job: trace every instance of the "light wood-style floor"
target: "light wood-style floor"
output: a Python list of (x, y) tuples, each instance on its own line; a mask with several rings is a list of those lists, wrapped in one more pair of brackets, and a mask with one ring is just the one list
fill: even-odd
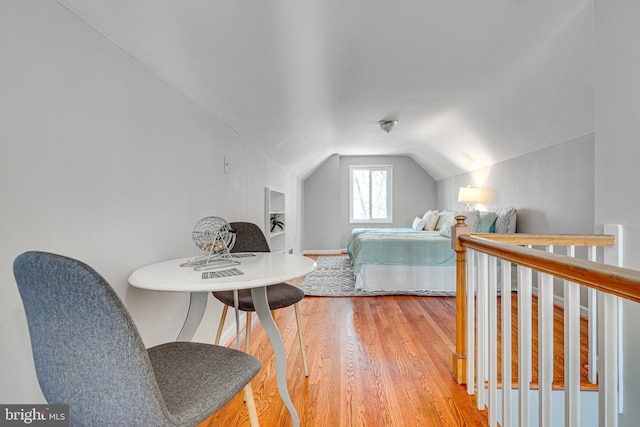
[[(305, 379), (296, 332), (294, 307), (277, 310), (275, 318), (284, 340), (287, 353), (289, 391), (303, 426), (478, 426), (487, 424), (486, 413), (475, 409), (475, 398), (467, 394), (464, 386), (457, 385), (451, 375), (451, 356), (455, 346), (454, 298), (391, 296), (348, 298), (306, 297), (300, 304), (310, 375)], [(277, 392), (275, 381), (273, 353), (267, 335), (255, 319), (250, 352), (262, 361), (263, 367), (252, 383), (261, 426), (291, 426), (291, 419)], [(241, 392), (214, 416), (202, 423), (199, 427), (228, 426), (250, 426)]]
[[(475, 397), (467, 395), (465, 387), (455, 383), (451, 374), (452, 354), (455, 347), (455, 297), (439, 297), (385, 296), (381, 297), (305, 297), (300, 305), (309, 369), (309, 378), (304, 377), (293, 307), (277, 310), (275, 318), (283, 337), (287, 354), (289, 392), (301, 419), (301, 425), (314, 427), (335, 426), (481, 426), (487, 424), (487, 413), (476, 409)], [(263, 427), (292, 425), (290, 417), (277, 392), (273, 352), (267, 336), (254, 314), (251, 353), (262, 361), (263, 367), (252, 383), (260, 422)], [(231, 426), (250, 426), (247, 411), (241, 393), (213, 416), (198, 427)], [(554, 388), (562, 388), (563, 326), (563, 311), (556, 307), (554, 314)], [(534, 297), (533, 338), (533, 388), (537, 378), (537, 303)], [(586, 320), (581, 326), (582, 365), (583, 385), (586, 381)], [(517, 344), (517, 318), (516, 293), (512, 295), (513, 318), (513, 344)], [(517, 377), (517, 366), (513, 365), (514, 385)]]
[[(554, 305), (554, 331), (553, 344), (554, 348), (553, 369), (553, 389), (564, 390), (564, 313), (562, 308)], [(580, 362), (581, 390), (597, 390), (597, 385), (589, 383), (588, 378), (588, 320), (581, 317), (580, 324)], [(530, 384), (532, 389), (538, 389), (538, 299), (534, 296), (532, 300), (532, 346), (533, 350), (531, 359), (532, 363), (532, 380)], [(518, 367), (517, 363), (518, 345), (517, 293), (513, 292), (511, 296), (512, 314), (512, 339), (513, 347), (512, 356), (513, 360), (512, 369), (513, 387), (517, 387), (518, 381)], [(497, 304), (498, 318), (498, 344), (502, 338), (500, 317), (502, 298), (498, 298)], [(501, 367), (502, 351), (499, 344), (498, 353), (498, 362)], [(501, 380), (501, 371), (498, 371), (498, 384)]]

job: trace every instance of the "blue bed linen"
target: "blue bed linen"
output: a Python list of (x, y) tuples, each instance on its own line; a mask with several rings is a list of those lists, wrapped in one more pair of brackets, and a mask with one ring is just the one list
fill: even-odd
[(347, 247), (347, 253), (353, 263), (355, 274), (359, 272), (363, 264), (403, 265), (416, 266), (450, 266), (455, 265), (455, 253), (451, 248), (451, 239), (439, 235), (439, 232), (429, 231), (416, 231), (410, 228), (392, 228), (370, 229), (354, 229)]
[(347, 244), (347, 254), (353, 262), (353, 257), (352, 250), (354, 246), (358, 235), (368, 231), (373, 233), (380, 232), (384, 233), (389, 232), (415, 232), (414, 228), (353, 228), (351, 234), (351, 235)]

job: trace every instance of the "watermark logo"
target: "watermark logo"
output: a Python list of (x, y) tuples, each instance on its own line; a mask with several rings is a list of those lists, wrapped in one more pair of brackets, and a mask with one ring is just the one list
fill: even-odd
[(0, 427), (11, 426), (63, 427), (69, 427), (69, 405), (0, 405)]

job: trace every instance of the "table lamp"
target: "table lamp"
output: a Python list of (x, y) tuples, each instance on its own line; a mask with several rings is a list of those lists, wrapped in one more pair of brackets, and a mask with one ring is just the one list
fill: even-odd
[(468, 187), (460, 187), (459, 192), (458, 198), (458, 202), (462, 203), (466, 203), (466, 210), (470, 210), (470, 203), (479, 202), (480, 189), (476, 187), (466, 186)]

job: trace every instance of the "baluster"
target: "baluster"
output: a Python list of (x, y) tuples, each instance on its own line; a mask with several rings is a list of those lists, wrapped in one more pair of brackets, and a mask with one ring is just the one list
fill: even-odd
[[(592, 288), (587, 289), (588, 297), (588, 381), (593, 384), (596, 384), (597, 380), (597, 297), (597, 291)], [(588, 252), (588, 259), (593, 262), (597, 261), (597, 246), (590, 246)]]
[(467, 378), (467, 392), (472, 396), (475, 392), (475, 355), (476, 351), (475, 344), (475, 307), (476, 285), (476, 271), (475, 256), (476, 252), (472, 250), (467, 250), (467, 290), (466, 294), (467, 302), (466, 306), (467, 308), (466, 325), (467, 335), (467, 360), (466, 364)]
[(519, 398), (519, 427), (528, 427), (530, 424), (530, 391), (532, 346), (532, 294), (531, 287), (532, 273), (531, 269), (518, 266), (518, 376)]
[[(621, 327), (622, 305), (621, 299), (610, 294), (599, 293), (599, 309), (598, 316), (600, 320), (599, 325), (598, 356), (598, 377), (600, 426), (613, 427), (617, 426), (618, 414), (622, 412), (623, 406), (623, 371)], [(623, 242), (622, 225), (605, 224), (603, 233), (615, 236), (615, 247), (604, 247), (604, 264), (623, 266)]]
[(502, 398), (502, 427), (511, 427), (511, 415), (512, 409), (511, 400), (512, 378), (512, 326), (511, 311), (512, 297), (511, 288), (512, 284), (511, 277), (511, 263), (502, 260), (501, 266), (502, 278), (501, 283), (502, 339), (502, 389), (503, 393)]
[(600, 320), (601, 329), (600, 333), (598, 357), (598, 366), (599, 414), (599, 426), (604, 427), (616, 427), (618, 418), (618, 404), (617, 400), (618, 396), (617, 360), (618, 332), (617, 328), (618, 316), (618, 303), (617, 298), (613, 295), (599, 292), (599, 297), (602, 306), (598, 316)]
[[(564, 280), (564, 341), (565, 353), (564, 360), (565, 398), (565, 426), (576, 427), (580, 426), (580, 310), (580, 285)], [(575, 257), (575, 246), (569, 246), (567, 255), (571, 257)]]
[[(539, 273), (538, 294), (538, 366), (539, 388), (539, 425), (543, 426), (547, 426), (551, 425), (551, 420), (552, 400), (551, 395), (552, 391), (554, 359), (553, 338), (553, 322), (554, 318), (553, 305), (553, 277), (547, 274)], [(554, 247), (550, 244), (547, 248), (547, 252), (553, 253)]]
[(488, 300), (488, 337), (489, 341), (488, 346), (489, 387), (488, 400), (488, 420), (489, 426), (497, 426), (497, 374), (498, 368), (497, 345), (497, 259), (492, 256), (489, 259), (489, 277)]
[(485, 381), (487, 380), (487, 313), (487, 307), (488, 255), (482, 253), (478, 253), (477, 301), (477, 408), (483, 411), (487, 403), (486, 400)]

